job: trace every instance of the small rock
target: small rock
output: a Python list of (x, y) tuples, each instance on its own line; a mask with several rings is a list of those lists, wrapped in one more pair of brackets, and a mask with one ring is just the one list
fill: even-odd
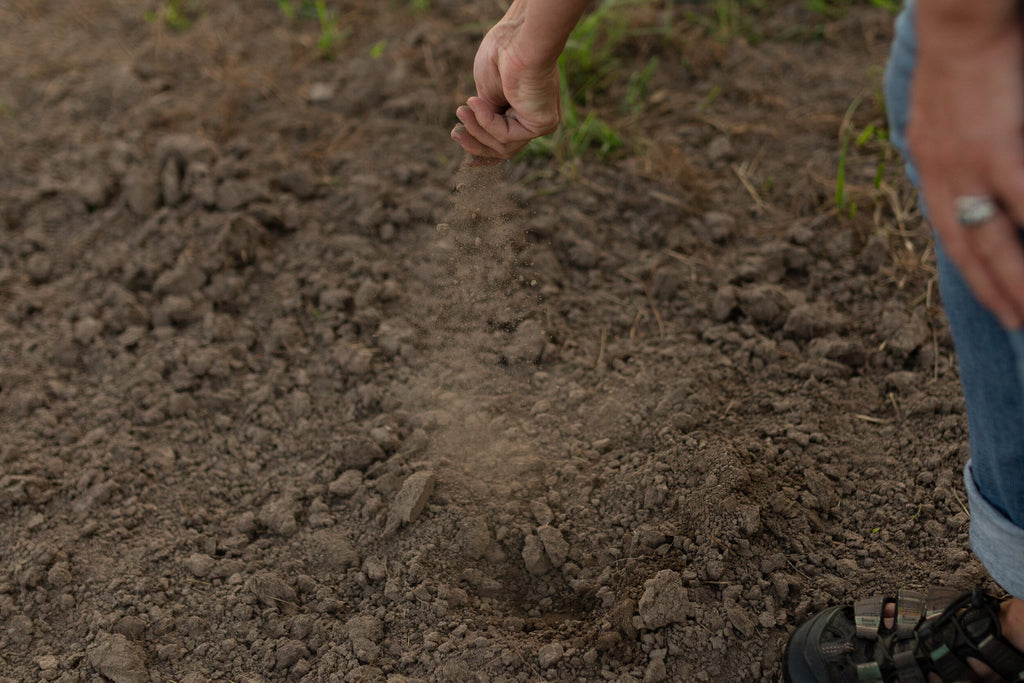
[(551, 509), (543, 499), (534, 499), (530, 504), (531, 512), (539, 526), (549, 525), (553, 519), (554, 515)]
[(273, 532), (285, 536), (290, 536), (296, 533), (298, 526), (297, 520), (298, 506), (295, 500), (288, 495), (271, 501), (264, 505), (257, 516), (257, 520)]
[(300, 660), (310, 656), (310, 651), (301, 641), (289, 639), (284, 639), (278, 646), (276, 654), (276, 669), (281, 670), (289, 668)]
[(547, 336), (541, 322), (531, 319), (521, 321), (513, 334), (511, 342), (505, 349), (506, 354), (509, 358), (531, 363), (539, 362), (547, 342)]
[(736, 219), (729, 214), (718, 211), (710, 211), (704, 215), (703, 220), (705, 226), (712, 240), (717, 243), (723, 243), (733, 236), (736, 232)]
[(384, 561), (377, 557), (368, 557), (363, 563), (362, 570), (371, 581), (379, 581), (387, 577), (387, 569)]
[(383, 623), (374, 616), (354, 616), (344, 625), (344, 630), (348, 635), (354, 652), (359, 661), (365, 664), (372, 662), (376, 659), (380, 651), (379, 643), (383, 636)]
[(336, 89), (332, 83), (318, 82), (310, 85), (307, 98), (311, 104), (324, 104), (330, 102), (334, 97)]
[(151, 679), (146, 669), (142, 652), (139, 648), (122, 635), (112, 634), (102, 634), (98, 639), (97, 644), (88, 650), (87, 655), (90, 663), (102, 675), (115, 683), (145, 683)]
[(901, 358), (908, 356), (930, 340), (930, 329), (922, 311), (916, 310), (911, 314), (899, 309), (887, 311), (883, 314), (877, 328), (879, 335), (885, 339), (887, 346), (891, 353)]
[(312, 534), (311, 543), (311, 549), (315, 562), (321, 564), (326, 571), (333, 574), (343, 574), (348, 568), (359, 566), (359, 552), (340, 528), (330, 528), (318, 530)]
[(200, 553), (192, 553), (185, 561), (185, 566), (192, 574), (198, 578), (204, 578), (209, 574), (215, 563), (215, 559), (208, 555)]
[(674, 268), (661, 267), (652, 274), (649, 289), (650, 294), (655, 300), (665, 301), (673, 299), (680, 288), (681, 284), (679, 276)]
[(153, 284), (153, 292), (159, 296), (171, 294), (186, 296), (200, 289), (206, 282), (206, 275), (197, 263), (187, 258), (181, 258), (174, 267), (160, 274)]
[(708, 159), (713, 163), (725, 160), (731, 157), (733, 153), (733, 149), (728, 135), (723, 134), (714, 137), (709, 143), (706, 151)]
[(211, 209), (216, 203), (216, 185), (210, 168), (207, 164), (199, 163), (190, 163), (187, 168), (182, 186), (184, 194), (193, 197), (206, 207)]
[(643, 683), (662, 683), (667, 680), (667, 673), (664, 656), (664, 650), (659, 650), (661, 656), (655, 656), (653, 652), (644, 673)]
[(58, 667), (59, 661), (57, 657), (53, 655), (44, 655), (36, 658), (35, 660), (41, 671), (48, 671), (56, 669)]
[(156, 173), (141, 167), (135, 167), (130, 169), (122, 181), (122, 187), (130, 209), (134, 213), (139, 216), (147, 216), (153, 213), (159, 205), (160, 197), (160, 191), (159, 180)]
[(725, 285), (717, 290), (712, 300), (711, 313), (712, 319), (718, 322), (725, 322), (733, 315), (738, 306), (738, 300), (735, 287), (729, 285)]
[(527, 571), (536, 576), (546, 574), (551, 568), (551, 563), (545, 551), (544, 544), (538, 536), (532, 535), (528, 535), (524, 540), (522, 555)]
[(363, 470), (375, 461), (383, 459), (386, 455), (383, 449), (369, 437), (364, 435), (342, 438), (338, 443), (336, 457), (339, 465), (347, 469)]
[(268, 606), (283, 609), (297, 604), (297, 593), (293, 588), (276, 575), (268, 572), (263, 572), (253, 576), (249, 583), (249, 589), (261, 602)]
[(548, 525), (537, 528), (537, 535), (542, 542), (553, 567), (556, 568), (561, 567), (565, 562), (568, 556), (569, 546), (559, 530)]
[(558, 643), (550, 643), (541, 647), (538, 652), (538, 659), (541, 669), (547, 669), (558, 663), (564, 655), (564, 649), (562, 645)]
[(740, 308), (744, 314), (759, 323), (777, 326), (784, 324), (790, 308), (790, 302), (779, 288), (771, 286), (754, 286), (740, 289), (738, 295)]
[(72, 335), (75, 340), (80, 343), (86, 345), (92, 342), (103, 330), (103, 323), (95, 318), (89, 317), (84, 317), (74, 323)]
[(463, 553), (467, 559), (474, 560), (483, 558), (488, 552), (494, 542), (486, 521), (479, 516), (468, 516), (461, 521), (458, 537)]
[(174, 133), (163, 136), (156, 144), (155, 154), (161, 167), (170, 159), (175, 159), (183, 166), (198, 163), (212, 165), (218, 156), (214, 142), (200, 136), (186, 133)]
[(32, 281), (38, 284), (49, 280), (53, 272), (53, 266), (52, 261), (48, 255), (43, 252), (36, 252), (27, 258), (25, 265), (26, 271)]
[(216, 203), (218, 208), (223, 211), (234, 211), (259, 200), (265, 199), (263, 188), (255, 181), (229, 179), (221, 183), (216, 189)]
[(355, 469), (350, 469), (345, 471), (336, 479), (328, 485), (328, 491), (333, 495), (341, 497), (348, 497), (354, 494), (362, 484), (363, 480), (362, 472)]
[(790, 311), (783, 326), (783, 332), (793, 338), (807, 340), (822, 336), (834, 330), (836, 326), (829, 311), (820, 306), (811, 304), (803, 304), (795, 307)]
[(181, 164), (177, 159), (171, 158), (163, 165), (160, 175), (160, 181), (162, 197), (165, 205), (170, 206), (175, 206), (182, 200), (183, 196), (181, 185), (182, 185), (183, 176)]
[(637, 630), (633, 623), (633, 618), (636, 611), (636, 604), (632, 599), (624, 598), (616, 603), (609, 612), (608, 618), (611, 623), (616, 629), (620, 633), (628, 640), (635, 640), (638, 634)]
[(638, 605), (639, 613), (646, 629), (657, 629), (672, 623), (677, 623), (684, 620), (687, 608), (688, 599), (687, 592), (683, 585), (681, 577), (678, 573), (672, 570), (661, 570), (651, 579), (645, 582), (645, 589)]
[(281, 189), (294, 195), (300, 199), (308, 199), (314, 197), (318, 190), (318, 178), (307, 164), (300, 163), (292, 166), (277, 175), (275, 182)]
[(404, 482), (401, 489), (392, 502), (388, 520), (385, 531), (389, 533), (397, 530), (400, 525), (412, 523), (425, 507), (433, 490), (436, 480), (435, 474), (427, 469), (411, 474)]
[(749, 638), (755, 633), (755, 624), (753, 620), (742, 607), (734, 603), (726, 605), (726, 615), (733, 626), (742, 634), (744, 638)]
[(113, 191), (113, 182), (109, 175), (104, 172), (94, 169), (80, 175), (66, 188), (71, 192), (79, 196), (89, 208), (99, 208), (107, 205)]

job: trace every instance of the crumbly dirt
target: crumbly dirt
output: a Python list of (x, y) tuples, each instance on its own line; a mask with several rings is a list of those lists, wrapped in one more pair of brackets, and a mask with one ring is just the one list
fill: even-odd
[[(0, 681), (689, 681), (775, 680), (788, 634), (813, 611), (872, 592), (936, 583), (965, 587), (985, 576), (969, 553), (960, 469), (967, 456), (966, 420), (925, 229), (894, 157), (881, 172), (869, 135), (841, 155), (841, 139), (884, 124), (877, 93), (893, 17), (869, 6), (828, 21), (795, 3), (778, 3), (745, 37), (718, 35), (710, 7), (668, 2), (654, 8), (672, 35), (636, 37), (622, 49), (621, 77), (593, 104), (636, 145), (608, 162), (533, 160), (469, 169), (448, 135), (455, 107), (471, 93), (471, 60), (482, 31), (501, 11), (493, 1), (436, 0), (420, 15), (398, 0), (339, 2), (341, 26), (354, 28), (331, 62), (318, 58), (316, 21), (287, 22), (271, 1), (205, 2), (184, 32), (143, 18), (156, 5), (126, 0), (6, 0), (0, 14)], [(639, 115), (621, 113), (628, 78), (654, 55), (661, 60)], [(857, 211), (835, 209), (836, 175), (842, 164)]]

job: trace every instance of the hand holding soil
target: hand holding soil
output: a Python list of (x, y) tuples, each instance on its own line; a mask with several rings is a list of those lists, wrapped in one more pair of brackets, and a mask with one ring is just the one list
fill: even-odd
[(531, 140), (556, 131), (559, 122), (561, 98), (557, 60), (562, 47), (586, 4), (578, 0), (516, 0), (502, 19), (485, 36), (476, 55), (473, 69), (477, 94), (455, 112), (460, 121), (451, 134), (474, 159), (474, 163), (494, 163), (511, 158)]

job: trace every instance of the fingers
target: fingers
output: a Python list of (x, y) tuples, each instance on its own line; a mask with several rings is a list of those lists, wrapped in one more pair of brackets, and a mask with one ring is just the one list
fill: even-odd
[(988, 271), (998, 291), (993, 309), (1005, 326), (1012, 329), (1020, 328), (1024, 321), (1024, 249), (1021, 245), (1018, 229), (1004, 216), (971, 231), (975, 248), (982, 262), (988, 266)]
[(509, 140), (500, 140), (485, 127), (480, 119), (484, 116), (492, 128), (494, 127), (494, 119), (501, 118), (500, 115), (482, 110), (480, 116), (470, 105), (457, 108), (456, 115), (466, 128), (468, 133), (483, 146), (494, 152), (496, 156), (507, 158), (512, 155), (503, 156), (509, 146)]
[(470, 97), (467, 104), (457, 109), (456, 115), (460, 122), (452, 132), (452, 137), (461, 144), (466, 151), (475, 156), (500, 160), (510, 159), (533, 139), (549, 132), (558, 124), (546, 126), (544, 131), (531, 130), (522, 121), (515, 110), (501, 110), (483, 98)]
[(973, 248), (980, 261), (987, 269), (989, 277), (998, 293), (991, 296), (994, 302), (992, 310), (1007, 328), (1016, 329), (1024, 325), (1024, 247), (1021, 240), (1021, 228), (1024, 224), (1024, 165), (1021, 154), (1013, 151), (1015, 145), (1004, 145), (1001, 154), (994, 156), (988, 173), (993, 185), (991, 194), (998, 199), (1002, 211), (993, 219), (979, 226), (965, 229), (968, 245)]
[(936, 224), (948, 254), (980, 302), (998, 318), (1004, 327), (1015, 329), (1024, 325), (1024, 253), (1016, 226), (1005, 216), (999, 216), (983, 225), (970, 228), (962, 227), (952, 219), (943, 230)]

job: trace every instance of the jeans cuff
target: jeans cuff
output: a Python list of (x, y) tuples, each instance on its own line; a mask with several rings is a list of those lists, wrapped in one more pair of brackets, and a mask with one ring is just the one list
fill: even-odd
[(964, 479), (970, 505), (970, 542), (972, 549), (993, 578), (1002, 588), (1015, 597), (1024, 599), (1024, 575), (1021, 571), (1021, 558), (1024, 558), (1024, 528), (1018, 527), (984, 498), (974, 481), (970, 461), (965, 466)]

